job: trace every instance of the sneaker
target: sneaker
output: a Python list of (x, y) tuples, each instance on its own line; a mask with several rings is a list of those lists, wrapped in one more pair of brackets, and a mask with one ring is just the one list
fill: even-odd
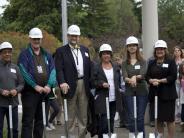
[(53, 130), (56, 129), (54, 125), (52, 124), (54, 123), (49, 123), (49, 128)]
[(51, 131), (52, 129), (50, 127), (46, 126), (46, 131)]

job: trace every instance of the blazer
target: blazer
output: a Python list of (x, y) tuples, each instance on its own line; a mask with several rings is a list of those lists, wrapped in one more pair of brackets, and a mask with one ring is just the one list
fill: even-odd
[[(102, 113), (106, 113), (106, 97), (109, 97), (109, 89), (105, 88), (102, 86), (104, 82), (108, 83), (105, 73), (103, 70), (101, 63), (99, 63), (94, 66), (96, 67), (93, 67), (92, 76), (92, 83), (95, 89), (96, 89), (95, 93), (94, 102), (95, 113), (98, 114)], [(119, 89), (120, 89), (120, 85), (121, 79), (120, 70), (118, 66), (114, 64), (112, 64), (113, 68), (114, 82), (115, 88), (116, 106), (116, 110), (121, 111), (122, 109), (122, 101)]]
[(154, 86), (151, 84), (150, 83), (149, 92), (149, 98), (150, 100), (154, 100), (154, 97), (156, 93), (160, 99), (165, 100), (173, 100), (177, 98), (177, 94), (175, 84), (175, 82), (177, 78), (177, 67), (175, 61), (172, 59), (168, 59), (168, 58), (164, 60), (164, 61), (161, 65), (157, 65), (157, 63), (156, 59), (149, 61), (148, 68), (147, 72), (146, 77), (147, 82), (149, 83), (149, 79), (160, 79), (165, 78), (167, 79), (167, 83), (162, 83), (158, 86)]
[[(66, 45), (61, 47), (56, 50), (55, 57), (54, 56), (56, 71), (56, 77), (59, 85), (63, 83), (67, 83), (68, 84), (70, 88), (68, 93), (65, 95), (66, 97), (71, 99), (74, 95), (76, 90), (78, 77), (77, 69), (75, 63), (75, 61), (72, 54), (70, 46), (68, 44)], [(87, 48), (83, 46), (80, 46), (80, 50), (82, 55), (83, 60), (84, 76), (83, 80), (84, 78), (85, 90), (88, 97), (90, 90), (90, 67), (91, 63), (89, 55), (89, 52)], [(64, 97), (63, 93), (62, 94)]]

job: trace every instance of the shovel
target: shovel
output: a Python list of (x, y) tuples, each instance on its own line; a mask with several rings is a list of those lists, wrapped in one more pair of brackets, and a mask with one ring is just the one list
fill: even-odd
[(113, 133), (111, 135), (110, 121), (110, 116), (109, 103), (109, 99), (110, 98), (106, 97), (106, 105), (107, 115), (108, 129), (108, 134), (103, 134), (103, 138), (117, 138), (117, 134)]
[(69, 135), (68, 128), (68, 114), (67, 103), (67, 99), (64, 99), (64, 114), (65, 126), (64, 124), (65, 130), (65, 136), (61, 136), (61, 138), (75, 138), (75, 136)]
[(42, 103), (42, 108), (43, 122), (44, 128), (43, 133), (43, 137), (46, 138), (46, 117), (45, 104), (45, 100), (43, 98)]
[(9, 105), (9, 120), (10, 134), (10, 138), (13, 138), (13, 128), (12, 115), (12, 105)]
[(143, 132), (138, 132), (137, 127), (137, 102), (136, 95), (136, 91), (134, 90), (133, 102), (134, 114), (134, 123), (135, 131), (136, 132), (132, 133), (133, 132), (129, 133), (129, 138), (143, 138)]

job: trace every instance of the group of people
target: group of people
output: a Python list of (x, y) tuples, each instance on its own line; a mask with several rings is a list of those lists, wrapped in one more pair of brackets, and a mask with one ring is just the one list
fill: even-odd
[[(126, 109), (128, 122), (128, 127), (130, 134), (134, 135), (135, 131), (141, 134), (145, 138), (144, 119), (147, 102), (154, 103), (154, 97), (158, 95), (158, 123), (157, 125), (159, 138), (163, 138), (164, 130), (164, 122), (167, 122), (168, 134), (168, 138), (174, 138), (175, 126), (175, 105), (177, 97), (176, 85), (177, 83), (180, 93), (180, 98), (184, 98), (184, 64), (180, 61), (169, 57), (166, 41), (161, 40), (155, 41), (153, 57), (147, 62), (142, 56), (139, 49), (139, 42), (137, 38), (133, 36), (128, 37), (126, 41), (126, 57), (120, 65), (113, 61), (113, 52), (112, 47), (108, 44), (102, 44), (99, 49), (99, 62), (95, 63), (91, 61), (88, 48), (79, 44), (81, 34), (80, 29), (77, 25), (71, 25), (68, 29), (68, 44), (57, 49), (53, 56), (44, 49), (41, 46), (43, 36), (42, 31), (38, 28), (31, 29), (29, 33), (29, 43), (26, 48), (20, 54), (18, 60), (18, 65), (13, 64), (11, 60), (13, 48), (9, 42), (3, 42), (0, 46), (0, 122), (4, 122), (5, 114), (9, 125), (8, 108), (9, 104), (13, 106), (13, 138), (18, 138), (18, 101), (17, 94), (21, 92), (22, 107), (23, 108), (21, 138), (41, 138), (43, 135), (42, 101), (46, 100), (46, 97), (52, 97), (53, 89), (57, 86), (59, 87), (63, 98), (67, 99), (68, 113), (68, 133), (73, 135), (75, 126), (76, 118), (78, 123), (79, 131), (78, 138), (85, 138), (87, 131), (87, 123), (89, 123), (89, 99), (92, 97), (93, 105), (93, 109), (90, 109), (95, 115), (96, 129), (96, 133), (99, 138), (103, 138), (103, 134), (108, 134), (108, 129), (106, 101), (107, 96), (109, 100), (110, 120), (110, 132), (114, 133), (114, 119), (116, 111), (121, 112), (124, 110), (123, 106), (126, 105)], [(52, 126), (53, 119), (60, 110), (52, 98), (50, 104), (54, 104), (55, 111), (51, 116), (48, 122)], [(136, 102), (137, 126), (134, 125), (135, 119), (135, 106), (133, 97), (136, 97)], [(3, 138), (3, 123), (0, 123), (0, 138)], [(182, 114), (184, 114), (184, 104), (182, 104)], [(91, 94), (91, 89), (95, 90), (95, 93)], [(8, 129), (8, 137), (10, 134), (10, 129)], [(122, 97), (122, 92), (124, 96)]]

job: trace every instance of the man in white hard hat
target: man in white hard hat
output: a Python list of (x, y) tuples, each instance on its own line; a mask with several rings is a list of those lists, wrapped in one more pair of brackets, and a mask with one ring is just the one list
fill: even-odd
[(54, 63), (52, 56), (45, 50), (41, 47), (42, 40), (43, 36), (42, 31), (38, 28), (32, 28), (29, 33), (29, 37), (30, 43), (29, 43), (27, 48), (21, 52), (19, 56), (18, 63), (19, 67), (25, 81), (25, 86), (22, 92), (23, 117), (22, 118), (22, 131), (21, 138), (42, 138), (43, 132), (43, 128), (42, 107), (42, 101), (48, 93), (50, 93), (52, 87), (55, 85), (56, 81), (56, 75)]
[[(13, 136), (11, 136), (13, 138), (18, 138), (18, 93), (23, 89), (24, 83), (24, 82), (18, 67), (17, 65), (12, 63), (11, 61), (12, 53), (12, 45), (8, 42), (3, 42), (0, 46), (0, 89), (0, 132), (0, 138), (3, 138), (3, 125), (5, 115), (7, 119), (8, 120), (10, 119), (9, 118), (9, 105), (12, 105), (12, 113), (13, 131)], [(9, 123), (7, 120), (8, 127), (8, 137), (10, 137), (10, 128)]]
[(72, 133), (75, 125), (74, 121), (77, 116), (79, 127), (79, 138), (84, 138), (86, 134), (87, 115), (88, 97), (88, 96), (90, 92), (89, 84), (90, 76), (90, 66), (91, 62), (90, 61), (89, 52), (87, 48), (81, 45), (79, 45), (80, 34), (80, 28), (76, 25), (71, 25), (68, 29), (68, 39), (69, 43), (66, 45), (61, 47), (56, 50), (55, 59), (56, 71), (58, 84), (62, 92), (63, 93), (61, 94), (67, 98), (68, 105), (69, 127), (69, 132)]

